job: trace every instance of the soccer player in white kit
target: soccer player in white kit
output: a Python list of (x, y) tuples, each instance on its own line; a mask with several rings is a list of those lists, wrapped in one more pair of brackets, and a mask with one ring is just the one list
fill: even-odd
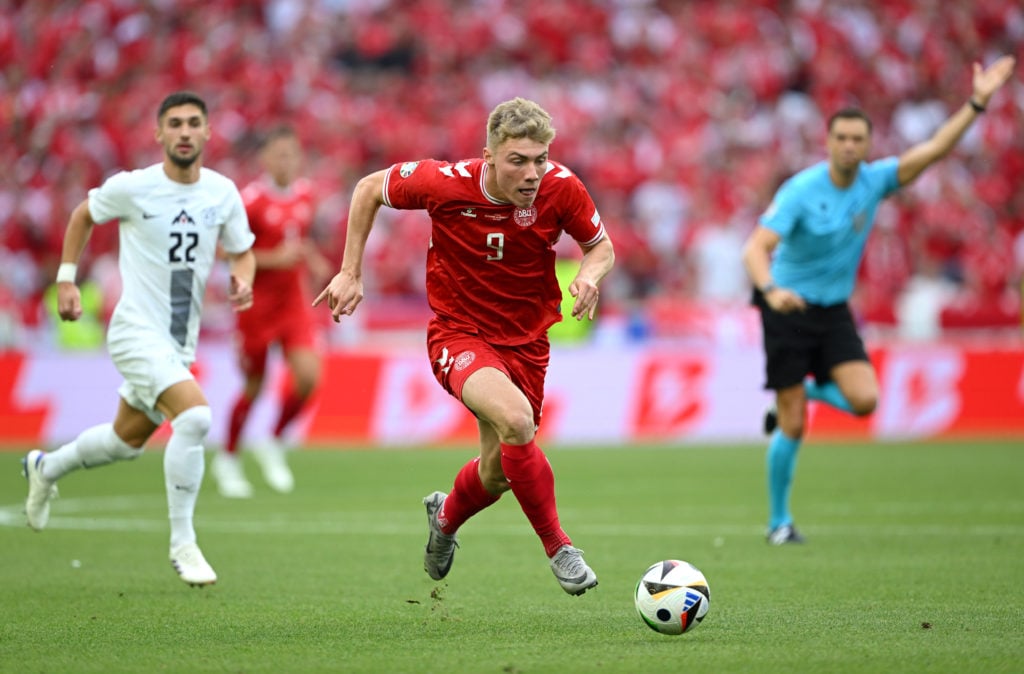
[(176, 92), (166, 97), (158, 109), (156, 139), (163, 147), (164, 161), (143, 169), (118, 173), (88, 192), (88, 197), (73, 210), (66, 229), (58, 275), (58, 309), (61, 320), (76, 320), (81, 314), (80, 292), (75, 283), (76, 266), (95, 224), (119, 221), (119, 266), (124, 289), (110, 320), (107, 338), (109, 354), (124, 380), (118, 391), (120, 399), (115, 421), (85, 429), (76, 439), (49, 453), (35, 449), (22, 460), (28, 484), (26, 512), (29, 527), (39, 531), (46, 526), (57, 480), (69, 472), (135, 458), (163, 420), (168, 419), (173, 430), (163, 455), (170, 524), (170, 561), (182, 580), (196, 587), (214, 583), (218, 578), (198, 547), (192, 519), (205, 467), (203, 444), (211, 425), (211, 411), (205, 396), (189, 369), (194, 360), (205, 288), (220, 244), (228, 260), (231, 276), (230, 302), (238, 312), (249, 308), (253, 303), (252, 286), (256, 265), (252, 247), (254, 240), (238, 188), (229, 178), (201, 166), (203, 149), (211, 134), (205, 102), (193, 92)]

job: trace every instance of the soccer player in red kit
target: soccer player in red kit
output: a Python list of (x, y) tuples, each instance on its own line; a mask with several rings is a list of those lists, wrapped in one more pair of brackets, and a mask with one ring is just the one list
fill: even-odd
[(285, 494), (293, 489), (294, 481), (281, 438), (287, 426), (301, 412), (317, 384), (321, 373), (320, 342), (313, 313), (307, 302), (307, 277), (311, 271), (322, 279), (328, 275), (329, 264), (310, 240), (316, 206), (310, 181), (299, 176), (302, 155), (300, 142), (293, 128), (281, 126), (268, 133), (261, 148), (260, 157), (265, 175), (243, 188), (242, 194), (251, 227), (256, 236), (257, 275), (254, 285), (261, 293), (259, 305), (251, 315), (238, 314), (236, 343), (240, 368), (244, 376), (244, 387), (232, 406), (226, 445), (213, 459), (212, 468), (221, 495), (232, 498), (251, 497), (252, 487), (245, 476), (238, 454), (240, 436), (252, 406), (262, 390), (269, 351), (273, 343), (279, 345), (290, 373), (289, 387), (281, 403), (271, 439), (252, 447), (269, 487)]
[(575, 298), (572, 317), (593, 319), (598, 299), (598, 285), (614, 264), (613, 246), (591, 197), (575, 173), (549, 159), (549, 147), (555, 135), (549, 114), (533, 101), (518, 98), (499, 104), (489, 115), (483, 157), (455, 162), (424, 160), (397, 164), (362, 178), (354, 188), (342, 267), (313, 303), (327, 302), (335, 321), (352, 314), (363, 298), (362, 257), (376, 213), (382, 205), (400, 209), (425, 209), (433, 222), (427, 256), (426, 288), (433, 315), (427, 330), (428, 353), (437, 381), (478, 418), (481, 453), (459, 470), (450, 493), (435, 492), (424, 499), (430, 532), (424, 555), (424, 568), (435, 581), (445, 577), (452, 566), (458, 528), (510, 488), (541, 541), (557, 581), (568, 594), (579, 595), (598, 584), (597, 577), (560, 525), (556, 505), (553, 471), (535, 436), (541, 417), (545, 375), (549, 360), (548, 328), (560, 319), (561, 292), (555, 275), (555, 244), (564, 232), (573, 238), (584, 251), (579, 270), (568, 290)]

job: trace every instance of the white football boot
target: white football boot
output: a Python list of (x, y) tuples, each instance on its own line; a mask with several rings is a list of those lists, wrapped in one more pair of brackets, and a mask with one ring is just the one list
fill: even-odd
[(205, 559), (199, 547), (194, 541), (182, 545), (171, 551), (170, 560), (172, 565), (182, 580), (191, 586), (198, 587), (214, 584), (217, 580), (217, 576), (215, 572)]
[(252, 449), (253, 453), (261, 467), (264, 479), (271, 488), (280, 493), (291, 493), (294, 488), (294, 478), (291, 470), (286, 461), (286, 449), (275, 439), (270, 439)]
[(28, 526), (37, 531), (44, 529), (48, 522), (50, 511), (50, 501), (58, 496), (58, 490), (54, 482), (44, 478), (42, 474), (42, 465), (46, 452), (38, 449), (33, 449), (22, 460), (23, 473), (28, 483), (28, 493), (25, 504), (25, 510)]
[(241, 459), (237, 455), (218, 451), (215, 455), (211, 464), (211, 470), (218, 487), (219, 492), (224, 498), (245, 499), (252, 497), (253, 493), (253, 488), (250, 482), (245, 477)]

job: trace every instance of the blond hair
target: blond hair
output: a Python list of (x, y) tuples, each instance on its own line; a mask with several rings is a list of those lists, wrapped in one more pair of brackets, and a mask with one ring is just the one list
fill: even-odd
[(551, 116), (535, 102), (518, 97), (499, 104), (490, 113), (487, 124), (487, 147), (493, 152), (502, 144), (511, 139), (526, 138), (548, 146), (555, 138), (556, 132), (551, 125)]

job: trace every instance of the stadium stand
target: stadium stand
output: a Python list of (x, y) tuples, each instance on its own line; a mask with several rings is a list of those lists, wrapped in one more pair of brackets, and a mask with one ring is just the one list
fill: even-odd
[[(148, 143), (153, 96), (182, 87), (200, 91), (217, 113), (206, 164), (244, 183), (255, 175), (254, 142), (259, 131), (285, 119), (301, 131), (322, 202), (319, 235), (336, 255), (340, 252), (353, 177), (396, 161), (430, 156), (454, 159), (478, 155), (485, 139), (479, 121), (498, 100), (523, 94), (542, 102), (558, 123), (553, 155), (584, 177), (615, 236), (619, 265), (604, 287), (609, 308), (701, 304), (740, 306), (748, 299), (737, 249), (780, 180), (823, 155), (824, 119), (840, 105), (862, 106), (875, 121), (875, 156), (898, 151), (929, 133), (968, 94), (973, 60), (988, 62), (1024, 42), (1024, 11), (1018, 0), (988, 0), (983, 3), (898, 0), (827, 3), (812, 0), (684, 2), (645, 0), (582, 1), (345, 0), (147, 0), (7, 0), (0, 16), (0, 122), (8, 133), (0, 154), (5, 169), (0, 193), (0, 340), (30, 343), (33, 330), (47, 328), (41, 298), (55, 271), (67, 214), (86, 189), (120, 168), (158, 162), (157, 145)], [(950, 157), (895, 199), (881, 215), (866, 256), (856, 306), (865, 322), (893, 326), (904, 320), (932, 321), (931, 328), (1019, 326), (1024, 247), (1024, 70), (1018, 68), (1014, 80)], [(367, 292), (402, 303), (422, 295), (422, 246), (383, 244), (368, 253)], [(98, 228), (83, 267), (111, 299), (117, 296), (108, 261), (117, 244), (115, 228)], [(377, 242), (426, 242), (420, 214), (391, 213), (379, 222), (391, 232)], [(932, 311), (904, 311), (930, 301)]]

